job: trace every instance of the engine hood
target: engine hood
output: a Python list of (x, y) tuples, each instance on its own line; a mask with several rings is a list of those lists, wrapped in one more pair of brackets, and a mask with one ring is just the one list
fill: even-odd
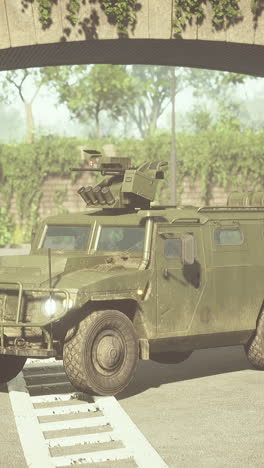
[[(33, 255), (22, 255), (20, 256), (12, 256), (0, 257), (0, 283), (20, 281), (24, 284), (35, 284), (39, 286), (44, 282), (48, 280), (49, 275), (48, 268), (48, 260), (47, 256)], [(65, 257), (54, 257), (52, 260), (52, 275), (53, 277), (64, 271), (67, 260)]]
[[(137, 270), (140, 262), (139, 258), (135, 259), (127, 257), (124, 260), (119, 257), (100, 256), (78, 257), (52, 256), (51, 262), (52, 282), (52, 286), (56, 288), (78, 289), (90, 284), (94, 284), (100, 281), (119, 276), (130, 275), (133, 271)], [(48, 259), (47, 255), (22, 255), (20, 256), (12, 256), (0, 257), (0, 283), (14, 282), (18, 281), (24, 284), (28, 284), (40, 287), (47, 287), (49, 279)]]

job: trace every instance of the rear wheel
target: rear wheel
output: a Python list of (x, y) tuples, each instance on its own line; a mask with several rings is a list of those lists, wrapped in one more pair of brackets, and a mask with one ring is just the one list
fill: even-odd
[(134, 375), (138, 361), (139, 349), (138, 339), (135, 333), (133, 325), (129, 319), (119, 311), (113, 310), (95, 311), (79, 323), (77, 328), (70, 329), (66, 336), (63, 352), (63, 358), (65, 371), (72, 385), (81, 391), (103, 395), (114, 395), (120, 393), (128, 384)]
[(174, 364), (179, 363), (187, 359), (192, 353), (192, 351), (188, 351), (184, 352), (171, 352), (155, 353), (151, 353), (150, 358), (152, 360), (161, 363)]
[(7, 382), (17, 376), (19, 373), (23, 368), (26, 362), (27, 358), (22, 356), (4, 355), (0, 355), (0, 383), (4, 383)]
[(260, 370), (264, 370), (264, 309), (259, 318), (255, 335), (249, 341), (245, 346), (245, 350), (247, 357), (249, 361), (256, 369)]

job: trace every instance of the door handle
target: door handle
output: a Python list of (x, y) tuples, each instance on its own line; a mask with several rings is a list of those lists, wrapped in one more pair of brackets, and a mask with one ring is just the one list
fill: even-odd
[(163, 271), (163, 275), (165, 279), (166, 277), (166, 280), (169, 276), (169, 273), (168, 268), (164, 268)]

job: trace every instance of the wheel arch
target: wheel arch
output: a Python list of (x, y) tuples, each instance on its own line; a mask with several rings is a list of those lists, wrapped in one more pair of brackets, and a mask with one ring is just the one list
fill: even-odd
[(105, 310), (117, 310), (126, 315), (133, 324), (139, 339), (147, 339), (147, 331), (143, 319), (143, 313), (137, 301), (131, 298), (125, 299), (114, 299), (94, 301), (89, 301), (83, 305), (80, 309), (73, 311), (66, 316), (62, 322), (58, 322), (54, 327), (54, 336), (61, 341), (63, 341), (69, 329), (76, 327), (76, 324), (81, 322), (85, 317), (96, 311)]

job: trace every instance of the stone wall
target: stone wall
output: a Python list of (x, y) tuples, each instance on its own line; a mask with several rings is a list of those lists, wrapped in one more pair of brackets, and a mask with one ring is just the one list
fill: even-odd
[(210, 197), (207, 203), (205, 203), (203, 196), (201, 185), (199, 180), (197, 180), (192, 184), (188, 177), (184, 177), (183, 182), (183, 191), (181, 197), (181, 203), (185, 205), (189, 205), (200, 206), (207, 204), (212, 205), (216, 205), (221, 206), (226, 205), (227, 197), (231, 190), (225, 190), (223, 187), (216, 185), (209, 186)]

